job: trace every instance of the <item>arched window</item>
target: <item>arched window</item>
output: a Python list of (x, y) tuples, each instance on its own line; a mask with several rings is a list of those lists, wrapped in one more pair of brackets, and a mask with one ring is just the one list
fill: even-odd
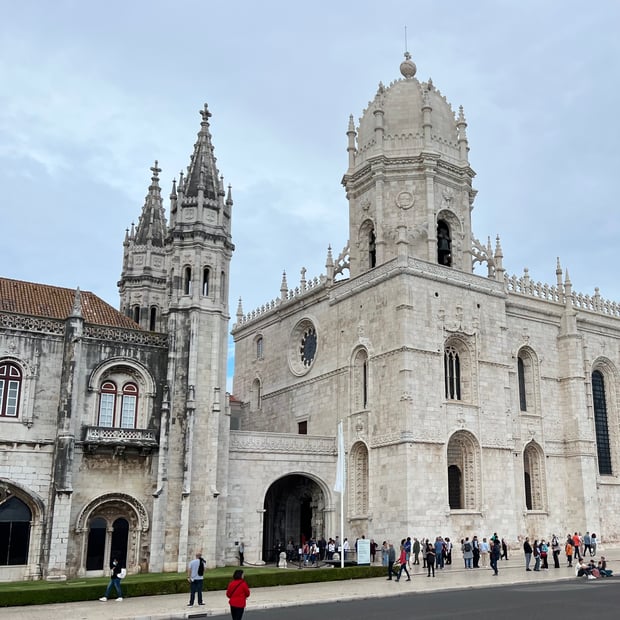
[(376, 252), (376, 238), (374, 229), (369, 231), (368, 238), (368, 262), (369, 268), (375, 268), (377, 259)]
[(444, 366), (445, 388), (445, 398), (449, 400), (461, 400), (461, 370), (459, 353), (454, 346), (446, 346), (444, 354)]
[(127, 567), (127, 555), (128, 545), (129, 523), (125, 518), (117, 518), (113, 523), (113, 530), (111, 540), (111, 545), (110, 560), (117, 559), (120, 567)]
[(202, 295), (206, 297), (207, 296), (209, 295), (210, 273), (210, 270), (207, 266), (203, 269), (202, 290)]
[(132, 317), (134, 322), (138, 324), (140, 323), (140, 306), (136, 304), (133, 308)]
[(225, 301), (226, 297), (226, 275), (224, 271), (223, 272), (222, 270), (220, 279), (221, 285), (221, 290), (220, 299)]
[(262, 388), (260, 379), (255, 378), (252, 385), (252, 410), (260, 410), (262, 403)]
[(88, 535), (86, 562), (86, 570), (103, 570), (104, 566), (105, 548), (107, 524), (105, 520), (99, 516), (91, 520)]
[(149, 330), (152, 331), (156, 331), (157, 327), (157, 308), (153, 305), (150, 310), (149, 325)]
[(114, 424), (114, 414), (116, 402), (116, 398), (117, 390), (116, 386), (113, 382), (107, 381), (101, 386), (99, 406), (98, 426), (105, 427), (112, 427)]
[(447, 449), (448, 498), (450, 509), (479, 510), (480, 498), (480, 452), (478, 443), (471, 433), (464, 431), (459, 431), (450, 438)]
[(542, 452), (538, 446), (532, 442), (526, 446), (523, 455), (524, 479), (525, 502), (527, 510), (544, 510), (545, 502), (545, 490)]
[(31, 510), (22, 500), (14, 496), (10, 496), (4, 503), (0, 504), (0, 566), (23, 565), (28, 564), (28, 557), (30, 538), (30, 529), (32, 518)]
[(366, 350), (362, 349), (356, 353), (353, 363), (353, 383), (354, 405), (356, 410), (368, 408), (368, 354)]
[(0, 362), (0, 417), (9, 418), (17, 418), (21, 399), (22, 381), (22, 372), (18, 366), (9, 362)]
[(111, 381), (105, 381), (102, 385), (100, 390), (99, 405), (98, 426), (112, 428), (136, 428), (136, 416), (138, 401), (138, 386), (134, 383), (127, 383), (123, 386), (120, 399), (118, 397), (118, 390), (116, 384)]
[(520, 355), (518, 358), (518, 380), (519, 394), (520, 410), (524, 412), (527, 411), (527, 396), (526, 392), (525, 371), (523, 359)]
[(452, 266), (452, 243), (449, 226), (444, 220), (439, 220), (437, 227), (437, 258), (438, 264), (446, 266)]
[(594, 370), (592, 374), (592, 388), (596, 441), (597, 447), (598, 467), (600, 475), (613, 475), (608, 420), (607, 403), (605, 389), (605, 383), (603, 375), (599, 370)]
[(192, 291), (192, 270), (190, 266), (186, 266), (183, 271), (183, 295), (191, 295)]
[(353, 490), (353, 509), (356, 516), (367, 515), (369, 507), (369, 473), (368, 450), (364, 443), (358, 442), (353, 447), (351, 451), (351, 469)]
[(132, 383), (128, 383), (124, 385), (123, 390), (121, 408), (121, 415), (120, 428), (135, 428), (136, 422), (136, 416), (138, 393), (138, 389), (136, 385)]
[(263, 338), (264, 337), (260, 336), (256, 339), (256, 358), (258, 359), (262, 359), (263, 357)]

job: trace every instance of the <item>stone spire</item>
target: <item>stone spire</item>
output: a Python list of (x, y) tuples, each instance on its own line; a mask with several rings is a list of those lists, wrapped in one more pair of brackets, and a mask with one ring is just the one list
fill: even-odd
[(159, 174), (161, 170), (158, 166), (157, 159), (151, 168), (152, 174), (151, 181), (137, 228), (135, 232), (135, 245), (145, 245), (150, 244), (155, 247), (163, 247), (166, 234), (166, 222), (159, 182)]
[(215, 200), (220, 193), (219, 175), (216, 165), (216, 159), (214, 155), (211, 135), (209, 129), (209, 118), (212, 116), (208, 109), (206, 102), (200, 113), (202, 118), (200, 131), (199, 131), (183, 187), (183, 192), (185, 200), (199, 198), (201, 194), (206, 199)]

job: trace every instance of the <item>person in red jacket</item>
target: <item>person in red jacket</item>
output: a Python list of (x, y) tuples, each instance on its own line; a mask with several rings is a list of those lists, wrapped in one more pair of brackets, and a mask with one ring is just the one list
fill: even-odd
[(226, 596), (228, 597), (231, 611), (232, 620), (241, 620), (246, 606), (246, 600), (250, 595), (250, 590), (243, 577), (244, 571), (239, 569), (234, 572), (232, 580), (229, 584), (226, 591)]

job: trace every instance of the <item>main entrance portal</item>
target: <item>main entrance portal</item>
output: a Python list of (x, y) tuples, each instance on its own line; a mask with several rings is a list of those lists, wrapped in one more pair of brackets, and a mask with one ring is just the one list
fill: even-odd
[(263, 559), (267, 562), (276, 562), (280, 551), (284, 551), (288, 542), (292, 540), (295, 550), (305, 541), (311, 538), (316, 540), (324, 535), (325, 499), (324, 494), (319, 485), (313, 480), (303, 475), (296, 474), (283, 477), (273, 483), (266, 494), (264, 506), (265, 511), (263, 530)]

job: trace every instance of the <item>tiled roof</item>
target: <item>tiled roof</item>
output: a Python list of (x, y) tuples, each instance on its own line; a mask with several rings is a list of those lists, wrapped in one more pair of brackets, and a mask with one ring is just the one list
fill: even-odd
[[(71, 315), (75, 297), (75, 289), (64, 288), (42, 284), (4, 278), (0, 278), (0, 312), (4, 311), (19, 314), (64, 320)], [(118, 311), (91, 292), (81, 291), (81, 300), (82, 316), (87, 323), (98, 325), (134, 329), (140, 329), (138, 325), (131, 319)]]

